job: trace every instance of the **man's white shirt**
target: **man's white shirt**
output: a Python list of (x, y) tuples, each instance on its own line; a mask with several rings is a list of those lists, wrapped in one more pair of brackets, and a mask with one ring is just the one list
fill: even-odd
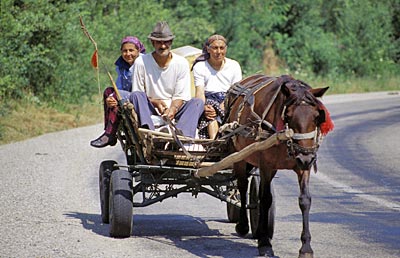
[(139, 91), (146, 92), (147, 96), (151, 98), (164, 100), (169, 107), (172, 100), (179, 99), (186, 101), (191, 100), (191, 83), (189, 65), (188, 61), (183, 57), (172, 53), (172, 58), (167, 67), (163, 68), (159, 67), (151, 53), (140, 56), (135, 60), (135, 65), (130, 69), (133, 69), (132, 82), (132, 91)]

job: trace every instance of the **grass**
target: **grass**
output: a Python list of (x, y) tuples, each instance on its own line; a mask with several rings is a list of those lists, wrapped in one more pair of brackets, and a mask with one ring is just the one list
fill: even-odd
[(94, 124), (102, 122), (103, 117), (102, 104), (99, 102), (87, 102), (80, 105), (67, 105), (62, 111), (43, 105), (24, 101), (21, 103), (12, 102), (7, 104), (7, 110), (5, 111), (3, 106), (3, 112), (0, 112), (0, 145), (24, 140), (47, 133), (75, 128)]
[(378, 79), (362, 78), (356, 78), (344, 80), (340, 80), (336, 79), (332, 80), (322, 79), (317, 79), (310, 85), (313, 87), (320, 87), (331, 86), (327, 94), (335, 94), (358, 93), (362, 93), (384, 91), (400, 91), (400, 77), (393, 77), (391, 78), (382, 78)]
[[(24, 140), (47, 133), (75, 128), (103, 122), (103, 110), (101, 102), (98, 95), (93, 97), (94, 101), (88, 101), (79, 105), (66, 105), (62, 104), (63, 108), (56, 109), (42, 104), (40, 105), (35, 102), (30, 100), (26, 100), (19, 102), (13, 102), (5, 104), (0, 104), (0, 145)], [(319, 87), (331, 86), (327, 94), (357, 93), (383, 91), (400, 91), (400, 77), (384, 78), (379, 79), (359, 78), (345, 80), (335, 79), (318, 78), (308, 79), (301, 75), (293, 75), (298, 79), (304, 80), (314, 88)]]
[[(296, 73), (291, 75), (295, 78), (301, 80), (309, 84), (311, 87), (316, 88), (329, 86), (330, 88), (327, 94), (337, 94), (358, 93), (362, 93), (384, 91), (400, 91), (400, 76), (398, 75), (390, 77), (386, 77), (372, 78), (362, 77), (344, 78), (339, 76), (337, 77), (317, 77), (311, 76), (305, 73)], [(279, 74), (286, 73), (284, 72)]]

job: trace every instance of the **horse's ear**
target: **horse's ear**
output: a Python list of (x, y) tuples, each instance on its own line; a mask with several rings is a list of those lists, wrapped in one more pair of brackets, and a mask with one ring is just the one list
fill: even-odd
[(318, 110), (319, 114), (317, 122), (318, 125), (320, 125), (325, 122), (326, 122), (326, 114), (324, 109), (320, 109)]
[(326, 87), (324, 88), (320, 88), (310, 89), (310, 92), (316, 97), (322, 97), (329, 88), (330, 87)]
[(289, 97), (291, 93), (289, 88), (288, 88), (286, 84), (282, 84), (281, 87), (281, 92), (287, 97)]

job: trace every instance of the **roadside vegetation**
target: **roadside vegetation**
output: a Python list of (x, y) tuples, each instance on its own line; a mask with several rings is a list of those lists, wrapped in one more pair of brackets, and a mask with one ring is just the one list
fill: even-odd
[[(256, 73), (263, 73), (271, 75), (290, 74), (314, 87), (331, 86), (328, 94), (399, 90), (400, 68), (400, 2), (396, 0), (334, 0), (288, 0), (278, 1), (256, 0), (150, 0), (146, 1), (114, 0), (84, 1), (2, 0), (0, 8), (0, 126), (0, 145), (25, 139), (43, 134), (102, 122), (101, 91), (110, 84), (106, 73), (107, 69), (115, 76), (113, 63), (119, 55), (119, 43), (121, 38), (127, 35), (136, 35), (145, 43), (147, 50), (152, 48), (146, 37), (158, 20), (167, 20), (176, 37), (173, 48), (190, 45), (200, 48), (207, 37), (215, 32), (226, 36), (229, 42), (228, 56), (239, 61), (243, 68), (244, 76)], [(87, 28), (97, 43), (99, 51), (100, 76), (98, 85), (96, 72), (89, 63), (95, 48), (80, 30), (79, 15), (83, 18)]]

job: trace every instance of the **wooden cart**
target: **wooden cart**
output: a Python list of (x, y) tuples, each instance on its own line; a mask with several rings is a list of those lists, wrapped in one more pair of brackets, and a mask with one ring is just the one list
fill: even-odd
[[(175, 135), (173, 126), (169, 126), (171, 133), (167, 133), (138, 128), (137, 117), (132, 104), (124, 103), (121, 112), (122, 122), (118, 131), (118, 138), (126, 157), (127, 164), (120, 164), (112, 160), (106, 160), (100, 163), (99, 176), (101, 211), (102, 222), (110, 224), (110, 236), (118, 238), (129, 237), (132, 233), (132, 220), (134, 208), (147, 206), (171, 197), (176, 197), (182, 193), (190, 193), (195, 197), (200, 193), (206, 193), (227, 203), (227, 213), (229, 222), (237, 222), (239, 216), (240, 200), (235, 178), (229, 165), (242, 159), (255, 151), (265, 149), (290, 136), (290, 131), (275, 135), (262, 142), (258, 142), (239, 152), (233, 153), (228, 156), (225, 147), (228, 139), (223, 137), (214, 140), (206, 139), (196, 139)], [(250, 214), (251, 229), (254, 236), (258, 223), (258, 193), (260, 180), (257, 169), (252, 169), (251, 174), (248, 207)], [(271, 211), (269, 224), (274, 225), (274, 203)], [(193, 145), (190, 149), (184, 149), (187, 144)]]

